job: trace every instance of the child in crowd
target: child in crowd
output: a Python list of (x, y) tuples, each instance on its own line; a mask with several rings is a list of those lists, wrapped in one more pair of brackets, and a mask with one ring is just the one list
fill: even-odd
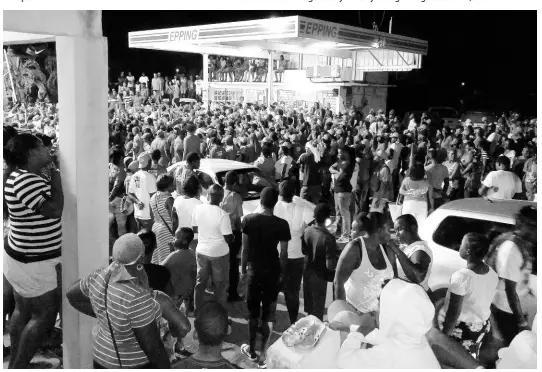
[(184, 313), (188, 314), (189, 310), (194, 306), (190, 304), (194, 290), (196, 279), (197, 268), (195, 255), (193, 251), (188, 248), (194, 237), (194, 233), (192, 229), (186, 227), (177, 229), (175, 236), (175, 240), (173, 244), (175, 251), (169, 254), (169, 256), (162, 262), (162, 266), (168, 268), (171, 274), (171, 282), (173, 289), (172, 297), (178, 306), (182, 304), (184, 308)]

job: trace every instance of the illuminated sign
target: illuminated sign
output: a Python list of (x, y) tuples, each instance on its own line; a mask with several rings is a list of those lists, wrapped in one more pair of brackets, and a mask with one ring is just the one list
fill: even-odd
[(304, 35), (329, 38), (337, 39), (339, 27), (332, 24), (327, 24), (311, 22), (307, 22), (304, 31)]
[(174, 31), (170, 31), (168, 40), (171, 42), (184, 41), (193, 41), (198, 39), (198, 29), (188, 28), (184, 28), (182, 29), (178, 29)]

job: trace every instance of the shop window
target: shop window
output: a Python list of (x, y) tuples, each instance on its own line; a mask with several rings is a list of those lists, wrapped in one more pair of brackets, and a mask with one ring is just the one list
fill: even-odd
[(464, 235), (470, 232), (480, 233), (486, 235), (491, 232), (491, 235), (497, 235), (504, 232), (510, 231), (513, 227), (512, 225), (480, 219), (462, 217), (458, 216), (449, 216), (443, 220), (433, 234), (433, 241), (438, 244), (447, 248), (457, 251), (459, 250)]

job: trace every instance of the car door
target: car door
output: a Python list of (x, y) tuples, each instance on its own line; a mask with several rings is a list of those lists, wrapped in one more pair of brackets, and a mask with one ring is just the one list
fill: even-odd
[(510, 218), (452, 210), (448, 210), (444, 209), (438, 209), (426, 220), (420, 233), (420, 237), (424, 240), (427, 241), (433, 252), (433, 263), (431, 275), (429, 281), (430, 288), (434, 291), (443, 288), (447, 288), (452, 274), (460, 268), (465, 267), (466, 263), (459, 255), (458, 251), (464, 235), (470, 232), (475, 232), (486, 235), (493, 229), (498, 233), (506, 232), (513, 228), (514, 220)]

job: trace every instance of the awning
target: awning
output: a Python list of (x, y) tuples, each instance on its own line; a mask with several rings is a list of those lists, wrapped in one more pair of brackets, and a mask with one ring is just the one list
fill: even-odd
[(237, 56), (248, 56), (258, 58), (268, 58), (268, 51), (299, 54), (320, 55), (332, 57), (351, 58), (359, 51), (387, 51), (396, 53), (398, 59), (402, 55), (405, 60), (421, 60), (421, 56), (428, 53), (428, 41), (403, 36), (299, 16), (273, 18), (248, 21), (132, 32), (129, 33), (129, 47), (158, 50)]

